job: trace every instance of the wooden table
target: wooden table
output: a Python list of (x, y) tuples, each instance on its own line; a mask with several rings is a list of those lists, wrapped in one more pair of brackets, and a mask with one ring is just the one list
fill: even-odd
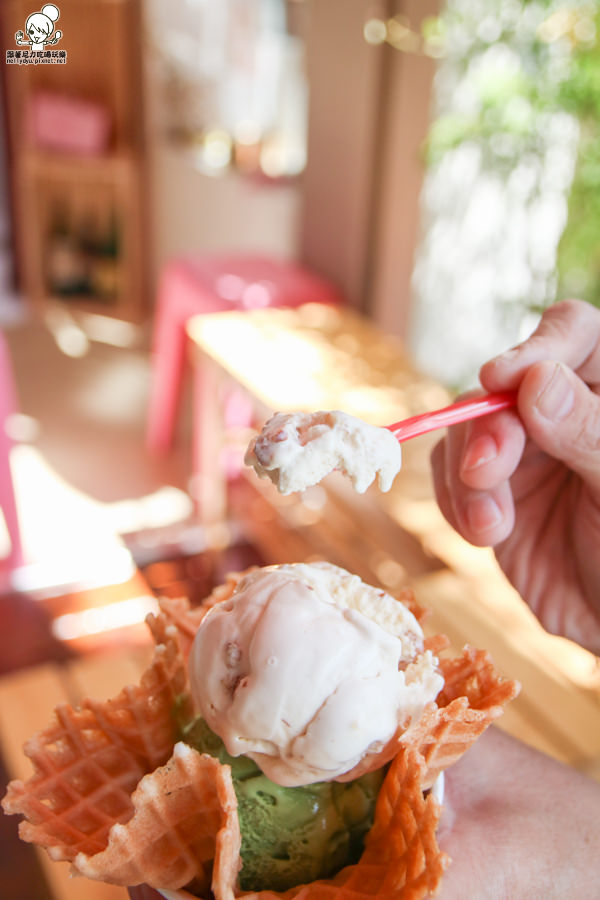
[(569, 642), (546, 634), (501, 573), (490, 550), (471, 547), (446, 524), (435, 502), (430, 475), (429, 452), (439, 436), (428, 435), (403, 444), (403, 467), (388, 495), (372, 487), (363, 496), (355, 493), (346, 479), (335, 473), (302, 495), (280, 496), (270, 482), (263, 482), (250, 473), (228, 485), (220, 460), (228, 437), (223, 418), (221, 392), (227, 381), (242, 387), (255, 402), (259, 422), (274, 411), (341, 409), (374, 424), (384, 424), (446, 404), (449, 398), (445, 388), (418, 372), (400, 344), (351, 310), (309, 305), (300, 309), (218, 314), (193, 318), (187, 330), (195, 347), (196, 473), (201, 514), (209, 521), (229, 516), (244, 525), (266, 560), (275, 564), (323, 557), (391, 590), (410, 582), (420, 600), (433, 611), (428, 630), (447, 632), (457, 650), (466, 642), (489, 649), (501, 669), (522, 682), (523, 690), (501, 721), (503, 727), (540, 749), (600, 779), (600, 674), (597, 658)]
[[(206, 518), (222, 516), (226, 502), (222, 472), (217, 464), (224, 442), (222, 394), (223, 384), (228, 380), (244, 388), (253, 399), (260, 417), (276, 411), (284, 412), (341, 409), (373, 424), (385, 424), (448, 402), (448, 393), (440, 384), (418, 372), (398, 341), (381, 333), (373, 324), (350, 309), (308, 304), (297, 309), (270, 309), (246, 313), (225, 313), (193, 317), (188, 324), (188, 334), (196, 350), (193, 361), (195, 376), (195, 444), (194, 457), (201, 511)], [(408, 483), (422, 454), (422, 443), (405, 444), (401, 481)]]

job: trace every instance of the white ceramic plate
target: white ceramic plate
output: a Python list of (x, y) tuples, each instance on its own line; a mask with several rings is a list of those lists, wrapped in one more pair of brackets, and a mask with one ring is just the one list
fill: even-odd
[(198, 898), (193, 896), (188, 892), (184, 890), (172, 891), (162, 890), (157, 892), (167, 900), (198, 900)]

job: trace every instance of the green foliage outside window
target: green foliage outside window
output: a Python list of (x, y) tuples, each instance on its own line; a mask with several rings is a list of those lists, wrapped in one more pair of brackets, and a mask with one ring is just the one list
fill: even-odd
[[(577, 162), (569, 199), (569, 217), (558, 251), (558, 277), (561, 296), (577, 296), (600, 307), (600, 46), (595, 42), (588, 47), (577, 47), (573, 55), (569, 76), (560, 87), (559, 98), (565, 108), (576, 116), (580, 124), (580, 135)], [(596, 33), (600, 35), (600, 11), (596, 10), (594, 18)]]
[[(485, 168), (507, 178), (519, 162), (541, 160), (551, 143), (550, 119), (560, 113), (574, 117), (579, 124), (579, 138), (566, 224), (558, 249), (555, 281), (546, 302), (565, 296), (578, 296), (600, 306), (600, 51), (597, 37), (600, 32), (600, 0), (449, 0), (442, 15), (425, 23), (423, 35), (425, 49), (442, 58), (438, 87), (440, 109), (431, 126), (426, 147), (427, 162), (434, 166), (447, 152), (466, 142), (477, 143)], [(543, 190), (540, 182), (532, 189)]]

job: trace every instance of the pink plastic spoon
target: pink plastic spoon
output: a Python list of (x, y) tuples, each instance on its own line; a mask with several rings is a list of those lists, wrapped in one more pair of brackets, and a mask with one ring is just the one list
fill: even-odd
[(515, 406), (517, 394), (516, 390), (488, 394), (456, 402), (444, 408), (414, 416), (398, 422), (387, 427), (397, 438), (401, 442), (436, 429), (442, 428)]

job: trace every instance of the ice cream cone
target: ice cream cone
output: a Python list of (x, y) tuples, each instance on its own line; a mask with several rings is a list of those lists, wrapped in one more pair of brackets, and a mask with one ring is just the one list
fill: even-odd
[(113, 700), (102, 702), (87, 699), (76, 709), (65, 703), (57, 708), (51, 725), (28, 741), (23, 750), (33, 763), (34, 773), (26, 784), (16, 780), (11, 783), (2, 804), (6, 812), (24, 814), (27, 820), (20, 825), (21, 837), (47, 847), (52, 858), (73, 860), (79, 851), (90, 855), (104, 849), (110, 829), (115, 822), (126, 821), (132, 814), (131, 794), (139, 780), (167, 760), (172, 753), (175, 737), (172, 709), (177, 697), (186, 690), (186, 671), (173, 634), (155, 649), (154, 660), (137, 687), (127, 687)]
[(345, 867), (332, 879), (320, 880), (293, 888), (281, 894), (271, 891), (264, 891), (248, 893), (234, 892), (234, 885), (221, 882), (221, 892), (215, 891), (215, 876), (212, 881), (216, 900), (231, 900), (235, 897), (250, 900), (357, 900), (417, 900), (436, 894), (449, 858), (439, 850), (435, 835), (441, 808), (433, 795), (424, 796), (421, 785), (423, 762), (416, 750), (406, 749), (399, 753), (388, 771), (377, 802), (374, 824), (365, 841), (365, 848), (358, 863)]
[(203, 601), (200, 605), (192, 609), (187, 598), (160, 598), (159, 603), (162, 615), (158, 617), (149, 616), (147, 620), (157, 644), (162, 642), (165, 628), (169, 625), (173, 626), (176, 630), (182, 655), (187, 660), (194, 637), (199, 626), (209, 610), (216, 604), (229, 598), (243, 577), (253, 571), (257, 567), (251, 567), (244, 571), (237, 573), (229, 573), (224, 584), (217, 586)]
[(503, 678), (496, 670), (489, 653), (466, 646), (460, 658), (452, 659), (440, 659), (440, 666), (445, 678), (445, 685), (437, 700), (426, 709), (418, 722), (411, 726), (399, 739), (400, 745), (416, 747), (426, 764), (423, 780), (423, 788), (429, 788), (438, 776), (461, 757), (493, 721), (502, 714), (504, 706), (518, 694), (520, 689), (518, 682)]
[(448, 860), (438, 849), (435, 835), (440, 805), (426, 790), (446, 767), (459, 758), (518, 691), (518, 684), (501, 678), (487, 654), (467, 647), (459, 658), (439, 661), (446, 683), (436, 702), (428, 705), (418, 722), (394, 736), (376, 765), (393, 759), (378, 798), (374, 825), (367, 837), (360, 862), (342, 869), (334, 878), (294, 888), (280, 895), (272, 891), (236, 894), (240, 839), (230, 768), (184, 744), (176, 744), (177, 733), (172, 714), (176, 703), (185, 715), (190, 714), (186, 659), (198, 623), (214, 603), (230, 596), (241, 575), (234, 575), (197, 610), (190, 610), (186, 601), (164, 601), (161, 613), (149, 621), (157, 645), (154, 660), (137, 687), (126, 688), (112, 702), (83, 701), (81, 708), (58, 707), (52, 725), (29, 741), (24, 751), (32, 758), (34, 773), (27, 783), (12, 782), (2, 803), (6, 812), (23, 814), (27, 820), (20, 825), (21, 837), (46, 847), (53, 859), (69, 859), (78, 873), (124, 886), (144, 882), (162, 891), (169, 900), (187, 900), (211, 889), (216, 900), (232, 900), (243, 895), (251, 900), (296, 900), (418, 900), (436, 891)]
[[(407, 751), (400, 754), (388, 774), (378, 802), (375, 824), (368, 839), (362, 858), (356, 865), (346, 867), (333, 879), (319, 881), (292, 889), (283, 894), (267, 891), (247, 893), (235, 892), (235, 885), (230, 882), (223, 884), (214, 892), (217, 900), (273, 900), (278, 897), (287, 900), (312, 900), (318, 898), (329, 900), (392, 900), (417, 900), (435, 894), (450, 858), (439, 852), (435, 837), (442, 791), (438, 790), (436, 796), (424, 797), (420, 785), (420, 761), (414, 751)], [(196, 900), (195, 896), (185, 890), (160, 890), (160, 894), (168, 900)]]
[(213, 758), (199, 753), (185, 744), (178, 742), (169, 761), (141, 780), (132, 795), (134, 815), (126, 824), (114, 825), (105, 850), (92, 856), (78, 854), (72, 862), (76, 871), (88, 877), (117, 884), (132, 885), (144, 882), (152, 887), (170, 886), (177, 888), (192, 883), (201, 897), (210, 889), (213, 867), (235, 884), (239, 867), (240, 838), (236, 799), (229, 769)]

